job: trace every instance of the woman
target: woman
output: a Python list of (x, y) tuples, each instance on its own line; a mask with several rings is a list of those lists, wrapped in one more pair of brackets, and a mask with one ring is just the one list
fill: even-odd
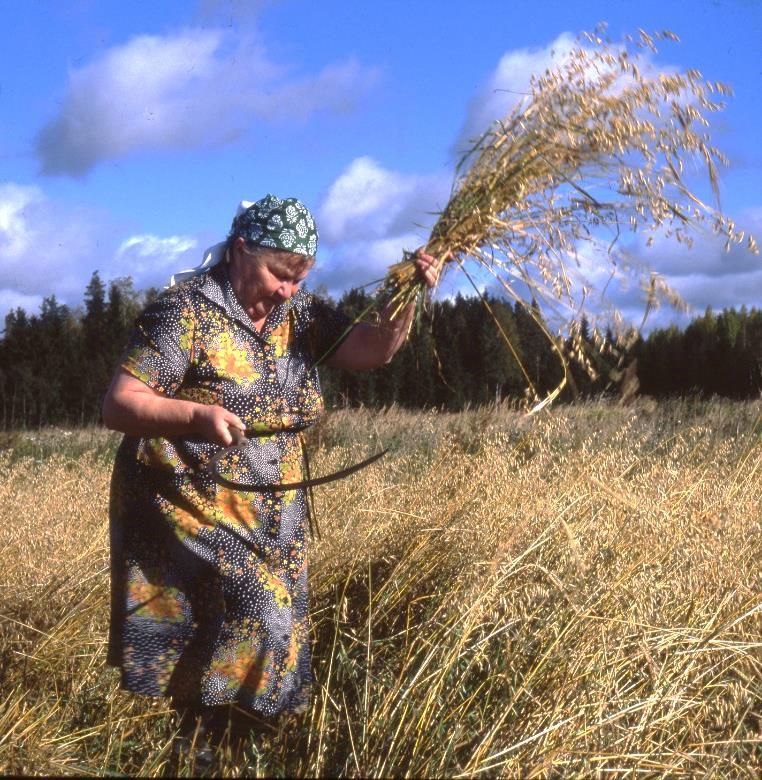
[[(405, 341), (413, 307), (392, 321), (382, 312), (378, 325), (355, 324), (299, 288), (313, 266), (318, 236), (311, 214), (299, 201), (268, 196), (239, 210), (228, 237), (187, 280), (170, 288), (138, 318), (132, 338), (102, 406), (105, 425), (126, 434), (116, 457), (111, 495), (112, 605), (109, 663), (121, 667), (123, 687), (136, 693), (167, 696), (191, 714), (235, 701), (237, 708), (269, 718), (305, 707), (310, 685), (304, 490), (266, 488), (302, 481), (301, 432), (317, 420), (323, 407), (315, 362), (347, 369), (371, 369), (387, 363)], [(416, 262), (429, 287), (436, 282), (435, 259), (419, 251)], [(245, 447), (223, 450), (244, 432), (249, 440)]]

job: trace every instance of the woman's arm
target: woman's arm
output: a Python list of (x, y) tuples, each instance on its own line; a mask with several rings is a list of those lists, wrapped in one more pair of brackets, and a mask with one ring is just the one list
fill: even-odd
[(102, 410), (104, 424), (110, 429), (120, 431), (129, 435), (146, 437), (191, 434), (200, 434), (212, 442), (226, 447), (233, 443), (229, 428), (234, 426), (242, 431), (246, 428), (237, 416), (220, 406), (202, 404), (167, 397), (154, 390), (121, 367), (114, 376), (104, 399)]
[[(414, 313), (414, 304), (411, 303), (392, 320), (390, 316), (393, 311), (392, 307), (386, 307), (381, 313), (378, 325), (357, 323), (331, 357), (326, 361), (326, 365), (337, 368), (353, 370), (367, 370), (377, 368), (389, 363), (405, 342)], [(435, 258), (419, 250), (415, 262), (424, 280), (429, 288), (433, 287), (438, 277), (439, 264)]]

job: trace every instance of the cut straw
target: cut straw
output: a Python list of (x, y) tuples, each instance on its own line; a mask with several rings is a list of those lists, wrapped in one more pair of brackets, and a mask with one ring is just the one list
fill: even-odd
[[(562, 63), (530, 80), (529, 94), (475, 140), (458, 164), (450, 200), (438, 216), (424, 249), (448, 268), (458, 269), (472, 277), (488, 274), (497, 290), (525, 309), (548, 338), (564, 368), (564, 380), (543, 400), (525, 372), (528, 396), (536, 411), (558, 395), (566, 382), (568, 361), (575, 360), (591, 372), (590, 345), (580, 334), (579, 323), (583, 315), (590, 325), (592, 346), (612, 345), (602, 336), (603, 323), (614, 331), (619, 368), (636, 330), (622, 326), (622, 317), (608, 297), (612, 278), (634, 277), (644, 292), (646, 313), (662, 302), (685, 309), (681, 296), (645, 265), (633, 261), (621, 242), (623, 231), (662, 236), (690, 245), (698, 230), (724, 237), (726, 249), (745, 240), (750, 252), (758, 253), (757, 244), (720, 211), (717, 169), (728, 161), (710, 142), (708, 116), (723, 108), (729, 86), (704, 80), (695, 69), (683, 73), (661, 72), (649, 60), (658, 40), (678, 40), (670, 31), (651, 35), (644, 32), (614, 44), (601, 28), (580, 37)], [(396, 317), (427, 290), (409, 251), (401, 261), (391, 266), (375, 297), (376, 305)], [(685, 171), (705, 170), (713, 203), (709, 205), (686, 185)], [(590, 278), (600, 274), (607, 280), (600, 291)], [(499, 331), (516, 360), (516, 352), (503, 330)]]

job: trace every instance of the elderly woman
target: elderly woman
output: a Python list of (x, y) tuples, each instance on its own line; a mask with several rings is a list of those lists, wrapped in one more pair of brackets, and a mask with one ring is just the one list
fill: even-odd
[[(310, 681), (304, 489), (286, 489), (304, 478), (301, 435), (324, 411), (315, 363), (348, 369), (371, 369), (389, 362), (404, 341), (413, 309), (391, 321), (383, 312), (377, 325), (353, 323), (299, 287), (313, 267), (318, 235), (311, 214), (299, 201), (268, 196), (239, 210), (226, 242), (190, 278), (170, 288), (138, 318), (134, 333), (104, 401), (104, 424), (126, 434), (116, 456), (111, 495), (112, 604), (109, 663), (121, 667), (123, 688), (141, 694), (172, 697), (174, 704), (190, 713), (208, 712), (217, 705), (235, 703), (238, 709), (268, 717), (305, 707)], [(418, 251), (416, 263), (429, 286), (436, 281), (435, 259)], [(230, 447), (244, 431), (246, 446)]]

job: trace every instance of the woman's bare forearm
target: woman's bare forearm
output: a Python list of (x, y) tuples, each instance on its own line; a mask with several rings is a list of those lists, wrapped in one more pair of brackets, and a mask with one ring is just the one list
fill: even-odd
[[(378, 324), (357, 323), (336, 351), (327, 361), (327, 365), (338, 368), (354, 370), (367, 370), (377, 368), (389, 363), (406, 341), (415, 311), (415, 304), (411, 303), (391, 319), (396, 307), (388, 306), (381, 311)], [(422, 278), (428, 288), (433, 287), (439, 275), (440, 261), (419, 249), (415, 254), (415, 263)]]
[(388, 363), (405, 343), (413, 320), (415, 309), (415, 303), (410, 303), (391, 320), (391, 315), (395, 312), (391, 306), (387, 306), (382, 310), (377, 328), (378, 337), (386, 351), (385, 360)]
[(147, 386), (124, 369), (120, 369), (115, 376), (104, 400), (102, 411), (104, 424), (109, 428), (129, 435), (145, 437), (199, 434), (216, 443), (227, 445), (231, 443), (231, 437), (228, 431), (230, 427), (244, 428), (239, 418), (222, 407), (201, 404), (194, 402), (166, 397)]
[(357, 323), (352, 329), (335, 353), (327, 361), (327, 365), (332, 367), (353, 370), (371, 370), (389, 363), (405, 342), (415, 308), (411, 305), (397, 315), (393, 320), (389, 318), (391, 312), (387, 309), (382, 311), (378, 324)]
[(389, 363), (406, 341), (416, 307), (412, 302), (402, 310), (392, 319), (394, 312), (394, 307), (386, 306), (382, 311), (377, 325), (369, 327), (367, 338), (371, 345), (369, 351), (373, 357), (376, 366)]
[(133, 387), (131, 382), (123, 375), (116, 376), (104, 400), (102, 412), (105, 425), (109, 428), (131, 435), (143, 436), (185, 434), (194, 433), (194, 408), (197, 404), (187, 401), (172, 399), (155, 392), (141, 382), (142, 387)]

